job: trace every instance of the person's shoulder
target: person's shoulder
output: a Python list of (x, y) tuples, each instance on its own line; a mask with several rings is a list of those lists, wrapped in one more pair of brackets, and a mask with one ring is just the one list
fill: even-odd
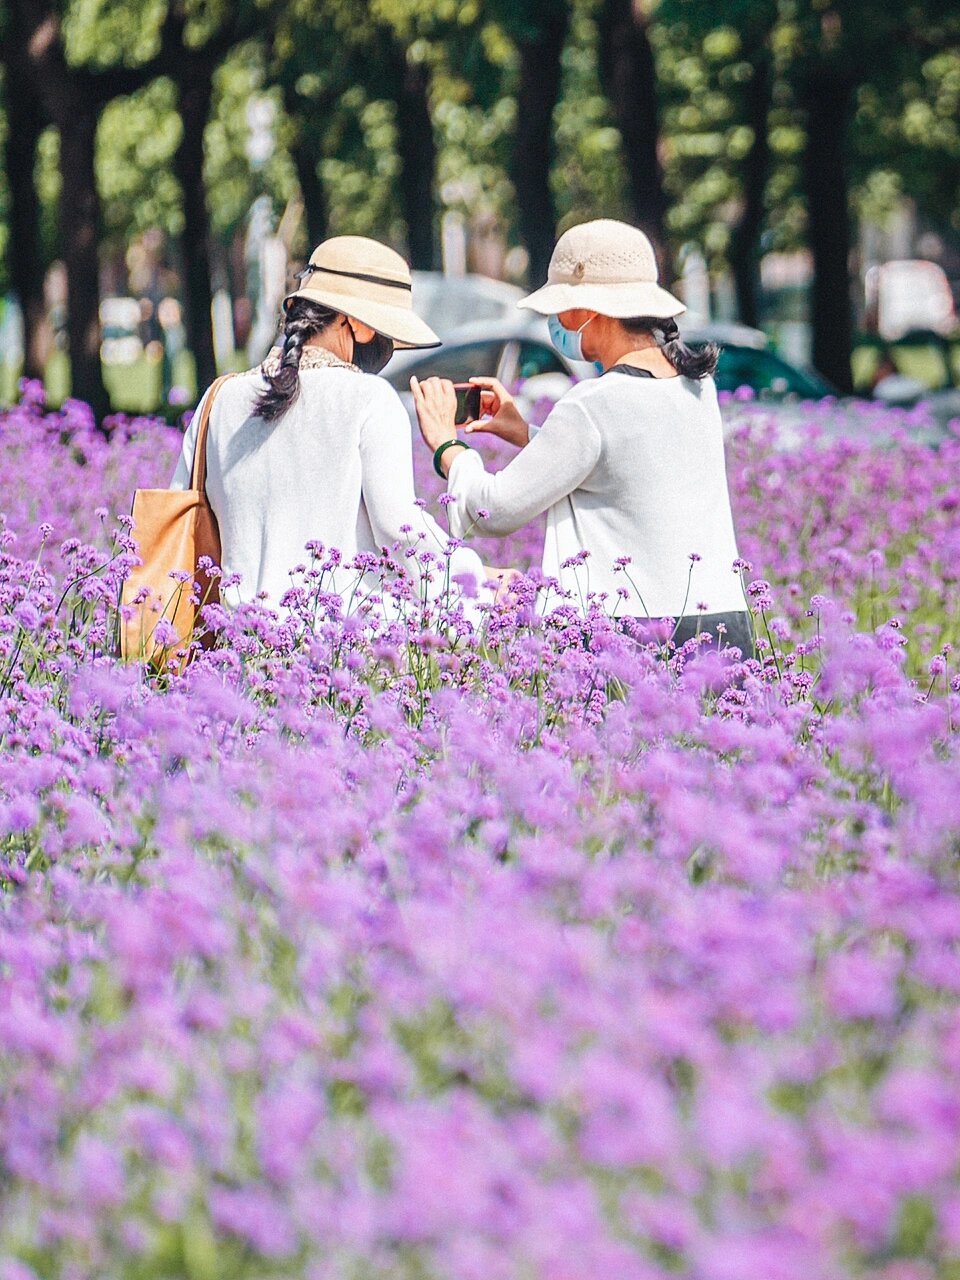
[(681, 386), (684, 393), (701, 408), (708, 410), (712, 413), (718, 411), (718, 394), (716, 385), (712, 376), (708, 375), (701, 378), (681, 377), (676, 380)]
[(632, 376), (609, 370), (606, 373), (579, 381), (564, 395), (559, 403), (577, 406), (590, 416), (597, 414), (606, 415), (609, 407), (623, 400), (625, 395), (629, 398), (640, 389), (642, 394), (652, 387), (656, 387), (660, 381), (675, 381)]
[(580, 395), (586, 400), (598, 398), (602, 399), (619, 397), (627, 390), (645, 396), (679, 396), (707, 402), (716, 401), (717, 393), (713, 378), (708, 375), (699, 379), (682, 375), (659, 377), (638, 376), (611, 370), (602, 375), (579, 384), (572, 390), (577, 391), (584, 388)]
[(574, 404), (587, 402), (599, 394), (605, 394), (607, 389), (604, 385), (605, 377), (601, 376), (586, 378), (574, 383), (562, 398), (563, 402)]
[(372, 397), (377, 398), (384, 402), (395, 403), (402, 403), (398, 392), (388, 380), (380, 374), (366, 373), (359, 374), (359, 379)]
[(405, 436), (410, 432), (410, 418), (398, 392), (387, 380), (378, 374), (361, 372), (347, 374), (352, 380), (350, 384), (351, 402), (366, 425), (382, 430), (386, 428)]
[(554, 404), (540, 430), (548, 434), (561, 433), (565, 437), (572, 436), (581, 439), (592, 438), (598, 448), (601, 436), (600, 427), (606, 416), (602, 406), (602, 400), (598, 399), (595, 387), (601, 378), (585, 380), (575, 384)]
[(584, 379), (574, 384), (556, 403), (551, 416), (557, 416), (558, 421), (568, 417), (572, 422), (581, 421), (584, 417), (594, 423), (607, 417), (607, 407), (617, 399), (618, 388), (613, 385), (613, 377), (601, 376)]
[(353, 375), (356, 393), (361, 400), (373, 413), (400, 418), (407, 422), (408, 416), (398, 391), (385, 378), (378, 374), (362, 372)]
[(260, 391), (264, 384), (259, 366), (252, 369), (232, 371), (220, 377), (206, 389), (196, 407), (195, 416), (199, 415), (205, 403), (212, 397), (211, 416), (219, 418), (224, 412), (233, 414), (244, 407), (243, 402), (255, 391)]
[(381, 405), (400, 404), (399, 396), (390, 383), (378, 375), (366, 373), (345, 365), (301, 370), (301, 386), (317, 393), (335, 393), (338, 399), (348, 397), (356, 402)]
[(561, 416), (568, 413), (572, 416), (577, 416), (581, 413), (591, 414), (591, 405), (599, 399), (605, 399), (606, 391), (601, 385), (604, 379), (599, 377), (584, 379), (573, 384), (555, 403), (552, 413), (560, 412)]

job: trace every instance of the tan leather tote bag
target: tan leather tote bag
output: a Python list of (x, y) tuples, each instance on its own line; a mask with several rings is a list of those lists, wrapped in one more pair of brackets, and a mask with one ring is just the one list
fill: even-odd
[(147, 662), (159, 669), (183, 669), (192, 657), (191, 642), (195, 637), (206, 647), (214, 640), (210, 631), (195, 634), (202, 605), (219, 601), (219, 577), (209, 575), (198, 567), (198, 560), (205, 555), (219, 568), (221, 553), (219, 529), (205, 492), (207, 431), (213, 402), (222, 385), (233, 375), (227, 374), (215, 380), (206, 398), (198, 428), (189, 490), (137, 489), (132, 503), (133, 537), (138, 544), (141, 565), (132, 569), (121, 590), (120, 655), (123, 660)]

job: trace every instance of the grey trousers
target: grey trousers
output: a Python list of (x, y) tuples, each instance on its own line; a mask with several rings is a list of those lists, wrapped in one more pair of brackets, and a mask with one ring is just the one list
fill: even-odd
[[(717, 613), (686, 615), (678, 619), (654, 619), (642, 617), (626, 617), (619, 619), (620, 628), (634, 639), (664, 643), (670, 641), (676, 649), (699, 633), (707, 632), (711, 635), (710, 649), (737, 647), (744, 659), (755, 657), (754, 634), (751, 615), (745, 611)], [(717, 624), (723, 624), (725, 631), (721, 634), (717, 629)]]

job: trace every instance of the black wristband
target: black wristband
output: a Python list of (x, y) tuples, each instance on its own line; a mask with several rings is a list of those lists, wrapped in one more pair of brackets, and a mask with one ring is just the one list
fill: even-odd
[(472, 446), (457, 438), (455, 438), (445, 442), (438, 447), (433, 456), (433, 463), (436, 474), (442, 479), (446, 478), (440, 466), (440, 460), (444, 452), (452, 446), (458, 446), (468, 449)]

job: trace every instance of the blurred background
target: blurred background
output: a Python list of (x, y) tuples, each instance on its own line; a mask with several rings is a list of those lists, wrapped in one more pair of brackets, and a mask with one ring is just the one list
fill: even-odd
[(43, 379), (54, 404), (71, 394), (107, 411), (179, 413), (219, 371), (261, 360), (275, 334), (279, 300), (313, 245), (332, 233), (370, 234), (399, 248), (416, 268), (415, 302), (446, 338), (467, 332), (477, 349), (487, 323), (503, 361), (517, 288), (542, 283), (555, 236), (571, 223), (602, 215), (643, 226), (657, 247), (663, 279), (685, 298), (694, 330), (728, 341), (727, 382), (774, 394), (874, 394), (903, 405), (931, 393), (949, 396), (960, 384), (960, 0), (341, 0), (2, 0), (0, 14), (2, 167), (0, 205), (0, 398), (9, 403), (21, 376)]

